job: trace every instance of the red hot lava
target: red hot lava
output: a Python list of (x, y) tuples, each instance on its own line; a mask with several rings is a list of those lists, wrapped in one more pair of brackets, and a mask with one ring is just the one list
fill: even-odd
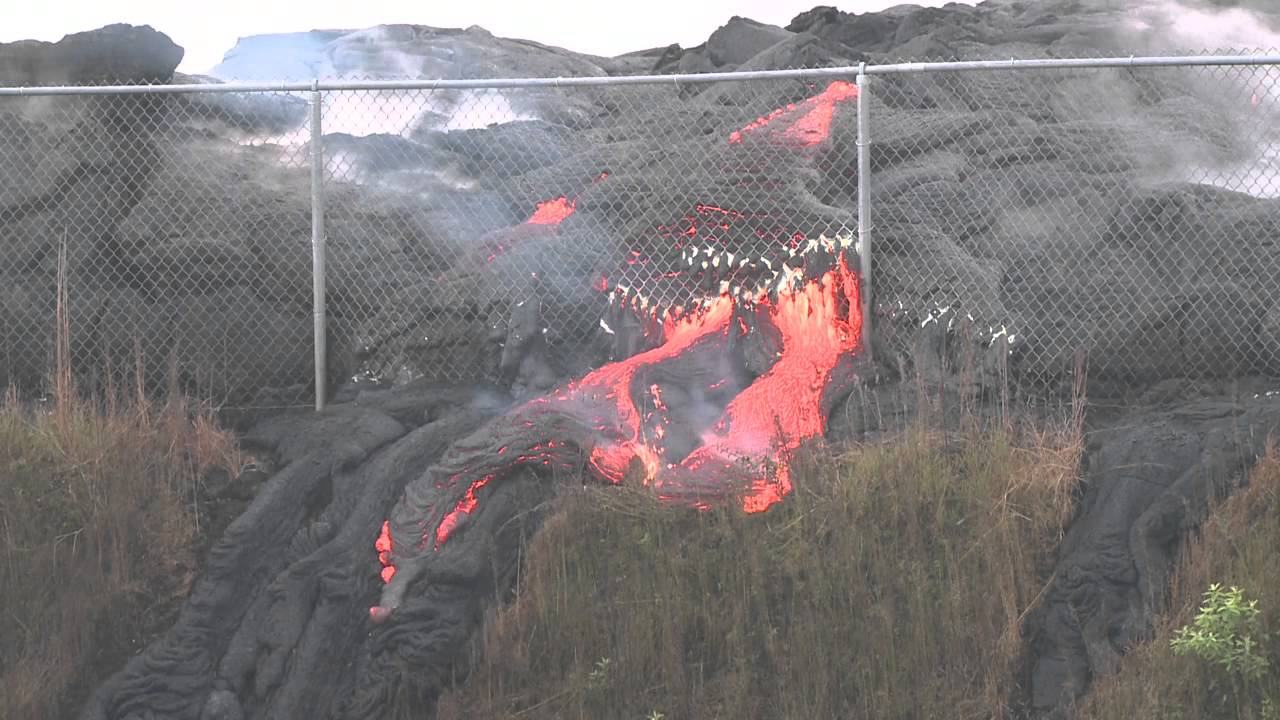
[(378, 538), (375, 544), (375, 549), (378, 554), (378, 559), (383, 568), (380, 573), (384, 583), (390, 582), (396, 572), (395, 566), (391, 563), (390, 558), (393, 545), (390, 532), (390, 527), (389, 522), (384, 521)]
[[(636, 466), (661, 498), (702, 508), (717, 500), (736, 497), (746, 512), (762, 512), (792, 492), (789, 457), (802, 443), (824, 434), (826, 418), (825, 396), (841, 364), (860, 349), (859, 281), (840, 253), (832, 269), (805, 282), (802, 270), (782, 269), (782, 282), (752, 297), (737, 287), (737, 298), (723, 292), (687, 314), (678, 308), (665, 317), (661, 345), (598, 369), (548, 395), (530, 401), (458, 444), (421, 480), (411, 485), (397, 509), (402, 528), (421, 527), (422, 542), (409, 544), (423, 552), (430, 539), (438, 552), (481, 504), (481, 491), (524, 463), (573, 470), (575, 449), (585, 454), (587, 469), (599, 479), (618, 484)], [(664, 462), (669, 413), (660, 384), (648, 380), (648, 372), (701, 351), (723, 352), (728, 337), (750, 330), (745, 317), (776, 330), (780, 346), (775, 364), (729, 401), (718, 420), (700, 435), (701, 444), (677, 462)], [(838, 80), (820, 94), (760, 118), (730, 135), (731, 145), (768, 127), (768, 139), (778, 144), (809, 148), (828, 138), (837, 105), (859, 96), (856, 85)], [(707, 229), (712, 236), (746, 215), (712, 205), (700, 205), (683, 227), (660, 228), (680, 246)], [(540, 203), (525, 225), (557, 225), (575, 212), (578, 198), (562, 197)], [(386, 584), (399, 575), (393, 561), (393, 524), (385, 523), (375, 545)], [(427, 498), (442, 490), (457, 498), (438, 512)], [(387, 618), (396, 602), (370, 608), (375, 622)], [(545, 432), (573, 440), (540, 440)], [(722, 376), (707, 383), (713, 390), (725, 384)], [(460, 478), (473, 478), (458, 496)], [(787, 236), (793, 249), (803, 236)], [(607, 290), (608, 280), (601, 276), (597, 289)]]
[(703, 444), (675, 467), (659, 474), (655, 482), (660, 496), (678, 500), (709, 479), (731, 477), (746, 463), (757, 465), (748, 490), (741, 498), (745, 512), (762, 512), (792, 491), (788, 458), (802, 443), (825, 433), (826, 414), (821, 402), (837, 363), (860, 347), (861, 322), (858, 280), (841, 255), (834, 269), (796, 289), (785, 287), (775, 300), (764, 299), (759, 307), (782, 337), (779, 360), (731, 401), (712, 430), (703, 434)]
[[(576, 197), (561, 196), (551, 200), (538, 202), (535, 211), (524, 223), (530, 225), (558, 225), (575, 212), (578, 198)], [(595, 185), (607, 178), (609, 173), (603, 170), (591, 184)]]
[(576, 198), (571, 200), (564, 196), (551, 200), (539, 202), (535, 211), (524, 223), (534, 225), (557, 225), (574, 213), (576, 206)]
[[(533, 417), (556, 412), (579, 417), (592, 428), (594, 437), (587, 465), (598, 477), (615, 484), (622, 481), (634, 459), (639, 459), (650, 477), (657, 471), (659, 453), (643, 439), (641, 415), (636, 408), (631, 392), (633, 381), (641, 370), (681, 355), (695, 343), (709, 335), (727, 332), (734, 303), (726, 296), (713, 301), (703, 312), (681, 319), (668, 321), (664, 327), (664, 341), (662, 345), (618, 362), (608, 364), (565, 386), (553, 394), (535, 399), (513, 412), (512, 416)], [(477, 492), (495, 479), (490, 472), (472, 482), (463, 496), (445, 516), (435, 532), (435, 549), (439, 549), (478, 505)], [(511, 466), (521, 461), (547, 465), (563, 444), (552, 441), (534, 446), (530, 452), (511, 459)]]
[[(574, 214), (577, 208), (578, 196), (571, 198), (563, 195), (557, 198), (538, 202), (534, 211), (521, 225), (526, 226), (557, 226)], [(511, 249), (521, 236), (507, 236), (490, 244), (486, 262), (491, 263), (499, 256)], [(608, 178), (608, 172), (604, 171), (599, 174), (591, 184), (594, 185)]]
[[(646, 484), (653, 484), (661, 497), (703, 506), (702, 497), (740, 495), (745, 512), (761, 512), (782, 499), (792, 488), (786, 457), (795, 447), (825, 432), (825, 415), (820, 402), (837, 362), (858, 348), (861, 324), (857, 279), (841, 256), (836, 268), (805, 284), (786, 278), (775, 300), (763, 295), (749, 310), (777, 328), (782, 345), (777, 362), (729, 403), (719, 421), (701, 437), (704, 444), (677, 464), (663, 464), (663, 432), (647, 437), (644, 428), (645, 415), (637, 408), (637, 390), (644, 406), (666, 410), (657, 383), (636, 382), (644, 371), (684, 355), (695, 344), (711, 336), (728, 336), (734, 327), (746, 328), (745, 321), (733, 322), (739, 303), (727, 294), (715, 298), (698, 311), (666, 321), (661, 345), (602, 367), (550, 395), (534, 399), (512, 413), (513, 417), (546, 417), (550, 412), (578, 418), (591, 429), (587, 466), (596, 477), (611, 483), (621, 483), (634, 462), (639, 461)], [(435, 529), (434, 546), (439, 550), (479, 504), (479, 491), (494, 481), (496, 473), (488, 472), (473, 481)], [(511, 468), (520, 463), (551, 464), (564, 444), (550, 440), (506, 461)], [(739, 487), (716, 486), (740, 474), (745, 461), (760, 468)]]
[(793, 103), (773, 111), (769, 115), (758, 118), (741, 129), (731, 133), (728, 140), (730, 144), (742, 143), (745, 134), (754, 132), (777, 121), (776, 132), (769, 137), (778, 144), (808, 147), (821, 143), (828, 137), (837, 105), (858, 98), (859, 89), (856, 85), (847, 81), (834, 81), (821, 93), (797, 104)]

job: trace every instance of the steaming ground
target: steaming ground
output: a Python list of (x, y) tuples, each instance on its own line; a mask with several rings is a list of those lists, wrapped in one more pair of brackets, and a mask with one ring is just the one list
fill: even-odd
[[(1270, 2), (1240, 2), (1237, 7), (1225, 7), (1193, 0), (1139, 0), (1126, 9), (1118, 33), (1119, 47), (1132, 47), (1135, 54), (1215, 52), (1227, 54), (1280, 52), (1280, 7)], [(1233, 69), (1224, 69), (1199, 80), (1214, 84), (1214, 96), (1207, 101), (1238, 120), (1240, 137), (1249, 139), (1248, 144), (1234, 161), (1190, 163), (1180, 179), (1244, 193), (1259, 198), (1280, 198), (1280, 135), (1274, 128), (1280, 94), (1277, 87), (1280, 75), (1270, 69), (1262, 79), (1255, 73)]]

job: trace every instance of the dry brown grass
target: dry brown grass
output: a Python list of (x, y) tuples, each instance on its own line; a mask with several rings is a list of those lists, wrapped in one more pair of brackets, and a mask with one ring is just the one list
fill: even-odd
[(240, 468), (234, 441), (208, 416), (179, 401), (158, 405), (144, 399), (100, 404), (70, 396), (56, 397), (48, 403), (24, 403), (11, 391), (0, 409), (0, 608), (0, 704), (12, 718), (63, 717), (106, 672), (114, 669), (150, 635), (163, 629), (190, 585), (196, 564), (192, 549), (198, 528), (196, 484), (210, 466)]
[(210, 467), (238, 468), (242, 465), (232, 436), (218, 428), (211, 412), (179, 398), (160, 404), (137, 392), (125, 394), (109, 387), (101, 399), (89, 399), (78, 392), (70, 372), (65, 297), (59, 298), (58, 314), (62, 327), (46, 398), (22, 398), (11, 388), (0, 406), (0, 709), (0, 716), (35, 720), (69, 716), (96, 682), (118, 667), (150, 637), (168, 626), (193, 577), (196, 564), (192, 547), (198, 531), (197, 483)]
[(896, 442), (801, 458), (794, 496), (762, 516), (731, 511), (695, 512), (663, 507), (642, 491), (603, 487), (572, 491), (530, 544), (515, 601), (490, 615), (468, 683), (441, 699), (439, 718), (645, 718), (656, 712), (667, 718), (1008, 717), (1011, 699), (1018, 697), (1023, 621), (1050, 579), (1052, 560), (1072, 506), (1081, 449), (1079, 415), (1054, 432), (996, 429), (945, 439), (918, 430)]

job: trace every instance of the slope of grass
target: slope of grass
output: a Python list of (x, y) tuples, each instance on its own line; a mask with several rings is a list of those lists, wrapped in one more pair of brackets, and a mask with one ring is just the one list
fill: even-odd
[(1018, 659), (1026, 650), (1019, 626), (1049, 580), (1055, 549), (1071, 509), (1080, 452), (1079, 425), (1053, 435), (996, 431), (947, 442), (918, 431), (897, 442), (800, 459), (794, 496), (762, 516), (724, 510), (701, 513), (662, 506), (641, 491), (592, 487), (571, 492), (529, 545), (515, 598), (492, 614), (476, 647), (469, 681), (440, 700), (439, 718), (656, 718), (1001, 717), (1019, 694)]
[(33, 719), (70, 716), (93, 686), (151, 638), (169, 625), (196, 569), (193, 546), (198, 530), (198, 508), (192, 507), (196, 482), (210, 466), (239, 468), (232, 437), (217, 428), (210, 417), (180, 402), (158, 405), (144, 399), (105, 403), (80, 400), (64, 375), (51, 402), (22, 403), (11, 391), (0, 408), (0, 709), (0, 716)]
[[(1158, 624), (1152, 641), (1134, 649), (1123, 661), (1118, 675), (1099, 681), (1080, 715), (1101, 720), (1144, 717), (1235, 720), (1280, 719), (1280, 455), (1273, 446), (1254, 468), (1247, 486), (1217, 507), (1196, 538), (1188, 544), (1172, 589), (1170, 608)], [(1236, 672), (1225, 672), (1196, 655), (1177, 655), (1170, 645), (1179, 628), (1193, 623), (1204, 601), (1203, 594), (1213, 584), (1241, 589), (1247, 599), (1257, 600), (1263, 633), (1270, 632), (1270, 639), (1251, 638), (1259, 644), (1254, 652), (1268, 660), (1270, 669), (1254, 682), (1246, 682)]]

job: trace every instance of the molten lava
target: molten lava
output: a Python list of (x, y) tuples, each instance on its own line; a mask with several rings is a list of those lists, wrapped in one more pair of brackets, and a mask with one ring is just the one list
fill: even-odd
[[(680, 222), (658, 230), (674, 242), (689, 273), (717, 281), (721, 291), (688, 311), (676, 306), (660, 317), (646, 299), (628, 301), (646, 323), (661, 324), (661, 344), (605, 366), (500, 416), (455, 445), (417, 481), (411, 483), (375, 542), (383, 580), (394, 598), (417, 571), (417, 564), (393, 564), (400, 553), (439, 551), (469, 520), (490, 493), (521, 467), (531, 466), (576, 472), (584, 468), (599, 480), (617, 484), (634, 472), (663, 499), (699, 508), (734, 498), (747, 513), (765, 511), (793, 490), (789, 459), (804, 442), (823, 435), (833, 387), (850, 378), (848, 359), (859, 350), (861, 324), (858, 277), (849, 269), (840, 246), (827, 246), (836, 256), (813, 269), (822, 275), (805, 280), (803, 270), (764, 258), (735, 256), (729, 235), (745, 231), (787, 245), (789, 257), (799, 258), (804, 235), (781, 227), (766, 213), (749, 213), (701, 203)], [(858, 87), (838, 80), (817, 95), (761, 117), (729, 136), (729, 144), (742, 143), (748, 134), (782, 146), (812, 148), (829, 138), (837, 106), (858, 97)], [(777, 349), (773, 365), (752, 380), (718, 369), (739, 339)], [(577, 211), (578, 197), (565, 195), (539, 203), (524, 225), (557, 226)], [(687, 393), (690, 386), (718, 397), (706, 412), (674, 422), (681, 408), (668, 397), (668, 388)], [(369, 610), (374, 621), (383, 621), (396, 606), (394, 599)], [(653, 258), (633, 250), (626, 264), (648, 266)], [(754, 285), (755, 278), (782, 275), (781, 284)], [(591, 281), (597, 290), (609, 291), (609, 279), (602, 274)], [(653, 270), (665, 278), (687, 271)]]
[[(577, 418), (593, 429), (587, 465), (599, 478), (612, 483), (621, 483), (634, 459), (640, 461), (648, 478), (657, 472), (659, 454), (643, 437), (642, 416), (636, 408), (632, 395), (633, 381), (642, 370), (679, 356), (699, 341), (711, 335), (727, 332), (734, 306), (730, 298), (721, 296), (700, 312), (679, 319), (671, 318), (664, 324), (664, 341), (660, 346), (618, 362), (608, 364), (565, 386), (553, 394), (530, 401), (512, 413), (512, 417), (540, 417), (555, 413)], [(435, 548), (439, 549), (478, 505), (478, 491), (494, 480), (494, 473), (489, 473), (471, 482), (462, 497), (444, 517), (435, 532)], [(534, 446), (530, 451), (506, 461), (510, 469), (524, 463), (550, 464), (564, 444), (552, 441)]]
[[(618, 484), (633, 471), (664, 500), (702, 509), (733, 499), (748, 513), (765, 511), (793, 490), (789, 461), (797, 447), (824, 434), (831, 389), (841, 365), (860, 349), (861, 322), (858, 278), (849, 268), (840, 245), (826, 245), (836, 256), (819, 278), (804, 280), (804, 269), (790, 266), (780, 272), (781, 281), (753, 294), (722, 294), (688, 312), (673, 310), (661, 321), (662, 343), (618, 362), (609, 363), (549, 394), (525, 403), (454, 446), (422, 480), (430, 495), (421, 494), (411, 485), (401, 503), (411, 510), (394, 525), (385, 522), (375, 545), (385, 584), (397, 576), (392, 534), (416, 525), (422, 542), (408, 542), (416, 551), (440, 550), (482, 504), (482, 492), (522, 467), (534, 466), (574, 473), (583, 466), (598, 480)], [(673, 438), (673, 413), (663, 383), (674, 379), (678, 387), (699, 387), (725, 398), (718, 418), (706, 416), (696, 445), (679, 445), (682, 455), (668, 456), (670, 442), (691, 443), (688, 435)], [(734, 342), (759, 335), (755, 342), (772, 342), (777, 360), (735, 395), (717, 361), (729, 354)], [(454, 498), (436, 515), (433, 509), (440, 491)], [(387, 607), (372, 608), (374, 620), (386, 618)]]
[[(678, 464), (662, 465), (667, 409), (657, 383), (635, 382), (643, 371), (684, 355), (694, 344), (712, 335), (728, 335), (735, 326), (746, 332), (746, 322), (733, 323), (737, 302), (724, 294), (694, 313), (665, 321), (663, 344), (618, 362), (610, 363), (569, 384), (553, 394), (530, 401), (513, 413), (515, 417), (576, 416), (593, 429), (586, 465), (595, 476), (610, 483), (619, 484), (638, 460), (645, 482), (653, 484), (661, 497), (705, 508), (705, 499), (738, 494), (746, 512), (761, 512), (782, 499), (792, 488), (787, 458), (800, 444), (825, 432), (825, 413), (820, 404), (831, 374), (840, 359), (858, 348), (861, 324), (857, 279), (841, 256), (835, 269), (798, 287), (784, 286), (775, 301), (764, 296), (752, 311), (765, 316), (782, 337), (778, 361), (729, 403), (719, 421), (701, 437), (703, 444)], [(439, 550), (479, 504), (479, 491), (496, 479), (492, 471), (474, 480), (434, 530), (435, 549)], [(506, 461), (509, 470), (525, 462), (550, 466), (562, 445), (550, 440)], [(751, 466), (756, 468), (739, 488), (722, 486)], [(651, 412), (641, 414), (634, 395), (638, 392)], [(646, 421), (658, 421), (650, 433), (645, 432)], [(505, 455), (508, 447), (503, 445), (496, 454)]]
[(375, 549), (378, 554), (378, 559), (382, 567), (380, 574), (384, 583), (390, 582), (397, 570), (390, 560), (393, 545), (390, 530), (389, 522), (384, 521), (378, 538), (375, 543)]
[(845, 81), (834, 81), (821, 93), (798, 103), (789, 104), (753, 121), (739, 130), (731, 133), (728, 140), (730, 144), (742, 143), (745, 134), (756, 132), (776, 122), (769, 137), (776, 144), (804, 147), (811, 147), (824, 141), (829, 136), (837, 105), (858, 98), (859, 89), (855, 84)]
[(472, 483), (469, 487), (465, 495), (445, 517), (436, 531), (436, 544), (437, 548), (445, 542), (462, 520), (462, 516), (470, 514), (478, 506), (477, 492), (493, 480), (493, 475), (487, 475)]
[(573, 214), (576, 208), (576, 198), (572, 200), (564, 196), (554, 199), (538, 203), (535, 211), (525, 222), (526, 224), (541, 225), (557, 225)]
[[(535, 211), (524, 223), (530, 225), (558, 225), (574, 213), (577, 205), (578, 196), (571, 198), (563, 195), (557, 198), (537, 203)], [(605, 180), (609, 175), (608, 171), (601, 171), (591, 184), (593, 186)]]
[(744, 464), (755, 466), (749, 489), (741, 498), (745, 512), (761, 512), (779, 501), (792, 490), (788, 461), (790, 454), (804, 442), (825, 433), (826, 414), (821, 403), (832, 373), (841, 359), (859, 348), (862, 322), (857, 278), (841, 255), (836, 268), (796, 290), (785, 288), (775, 302), (760, 304), (783, 338), (779, 361), (732, 400), (713, 429), (702, 436), (703, 444), (669, 473), (660, 474), (656, 484), (660, 496), (678, 499), (709, 478), (726, 478), (740, 472)]

